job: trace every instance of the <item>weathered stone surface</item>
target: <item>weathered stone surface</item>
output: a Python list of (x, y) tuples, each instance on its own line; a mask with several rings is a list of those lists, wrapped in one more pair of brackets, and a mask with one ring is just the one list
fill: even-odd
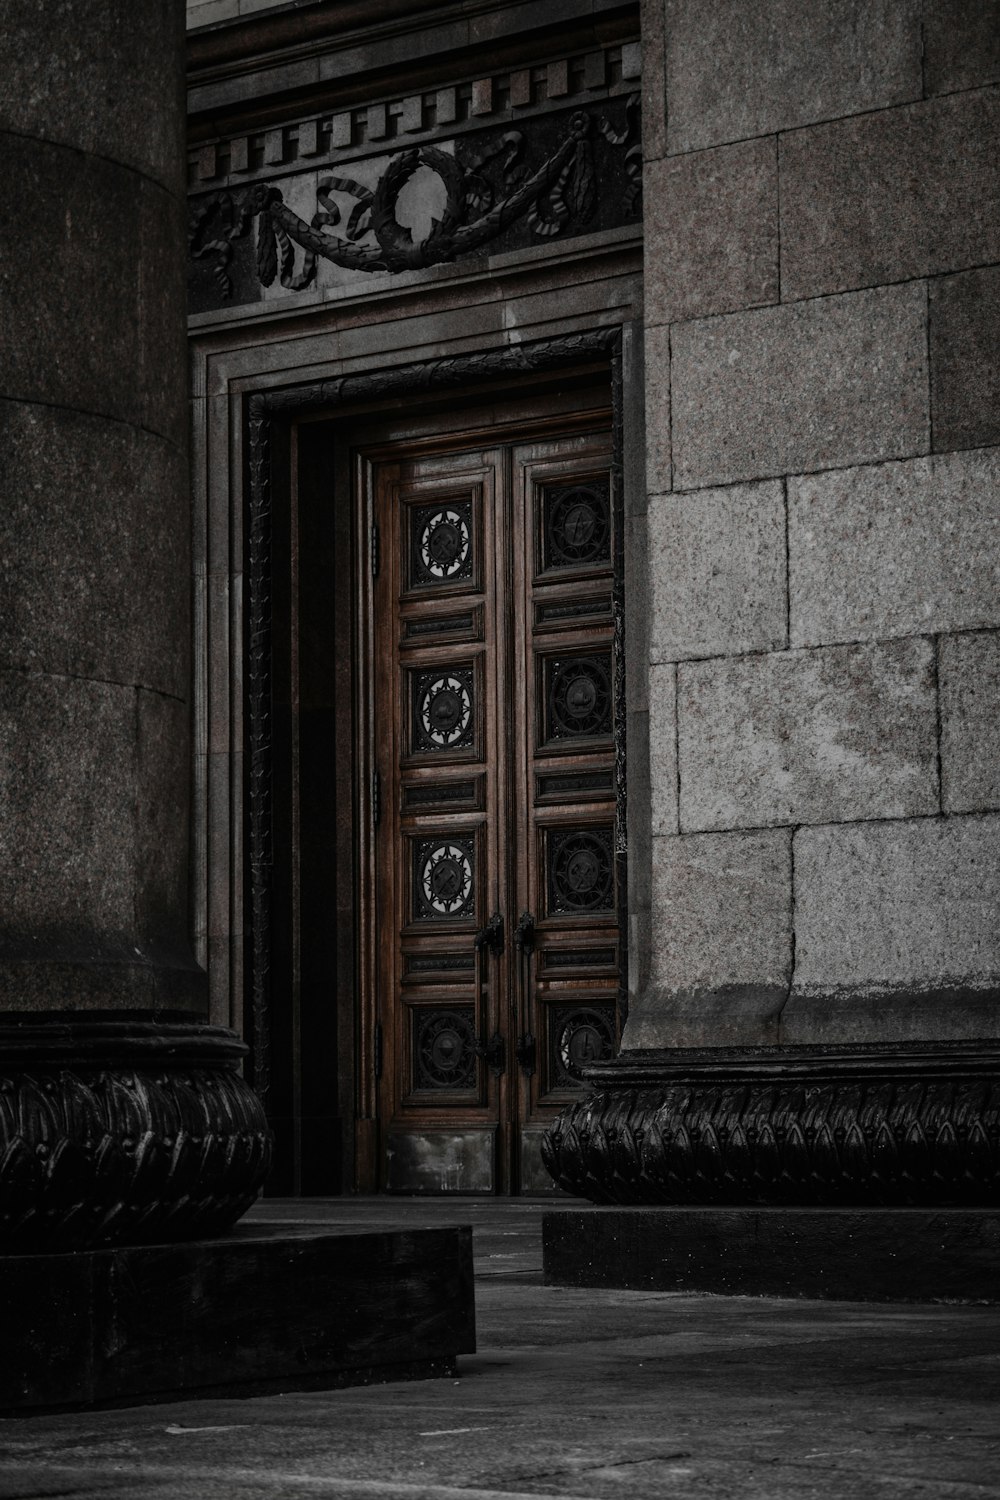
[(974, 88), (1000, 81), (1000, 21), (995, 0), (931, 0), (924, 8), (923, 22), (925, 91), (930, 95)]
[(915, 0), (855, 0), (850, 6), (830, 2), (803, 4), (798, 0), (759, 0), (755, 4), (726, 0), (706, 7), (702, 0), (666, 0), (668, 151), (679, 152), (793, 128), (815, 121), (885, 107), (922, 97), (920, 19)]
[(793, 646), (984, 627), (1000, 623), (1000, 452), (972, 451), (789, 480), (789, 545), (791, 638)]
[[(162, 189), (118, 165), (42, 142), (11, 135), (3, 137), (6, 190), (0, 199), (0, 263), (3, 267), (0, 301), (0, 345), (4, 350), (4, 395), (79, 408), (138, 424), (178, 441), (183, 402), (162, 400), (166, 380), (176, 380), (180, 346), (169, 321), (176, 313), (177, 270), (172, 267), (166, 286), (155, 279), (178, 250), (177, 205)], [(162, 336), (165, 367), (157, 368), (158, 342)]]
[(775, 480), (653, 499), (649, 512), (649, 551), (651, 582), (651, 661), (670, 661), (778, 648), (787, 645), (785, 503), (782, 483)]
[(665, 52), (665, 27), (664, 0), (640, 0), (640, 13), (642, 89), (643, 155), (645, 161), (651, 161), (663, 155), (666, 147)]
[(670, 416), (670, 329), (666, 326), (647, 327), (644, 331), (644, 350), (646, 429), (646, 481), (649, 494), (670, 491), (672, 486)]
[(681, 827), (684, 832), (877, 817), (903, 817), (936, 812), (938, 805), (936, 724), (932, 643), (921, 638), (872, 646), (834, 647), (680, 665), (678, 669), (678, 701)]
[(927, 452), (929, 445), (925, 291), (913, 284), (826, 298), (677, 325), (671, 330), (674, 487), (690, 488)]
[(939, 644), (939, 675), (941, 706), (942, 805), (947, 812), (965, 812), (1000, 808), (1000, 635), (995, 632), (941, 637)]
[(0, 512), (0, 665), (145, 686), (181, 698), (187, 695), (188, 599), (183, 583), (187, 540), (186, 469), (181, 451), (149, 431), (62, 407), (0, 401), (0, 447), (4, 455), (4, 494)]
[(749, 1044), (776, 1039), (776, 1018), (787, 993), (791, 967), (791, 832), (779, 830), (657, 838), (653, 841), (652, 949), (649, 988), (635, 1000), (622, 1042), (625, 1049), (651, 1046)]
[(781, 212), (781, 295), (785, 300), (898, 281), (1000, 259), (1000, 90), (958, 95), (839, 121), (782, 136), (780, 148)]
[(1000, 267), (990, 266), (930, 282), (930, 350), (932, 445), (935, 451), (1000, 444)]
[(646, 321), (655, 324), (752, 307), (778, 301), (778, 200), (777, 155), (774, 139), (767, 138), (651, 162), (645, 168), (644, 284)]
[[(801, 830), (795, 836), (796, 994), (807, 996), (812, 989), (829, 996), (828, 1008), (836, 1010), (839, 998), (846, 1010), (863, 997), (892, 999), (893, 994), (952, 988), (995, 992), (1000, 974), (1000, 926), (996, 919), (1000, 893), (1000, 816), (989, 815), (879, 823), (861, 823)], [(940, 1007), (941, 1036), (949, 1035), (947, 1007)], [(790, 1000), (787, 1020), (792, 1023), (795, 1007)]]
[[(43, 18), (36, 0), (5, 0), (3, 15), (3, 67), (0, 71), (0, 129), (30, 136), (37, 136), (121, 163), (161, 183), (180, 197), (184, 192), (183, 167), (184, 114), (174, 86), (174, 65), (184, 20), (175, 0), (145, 0), (139, 26), (132, 0), (107, 0), (103, 3), (81, 5), (78, 0), (46, 0)], [(60, 38), (58, 46), (45, 45), (44, 33)]]
[(181, 976), (181, 989), (194, 985), (189, 999), (171, 995), (171, 1004), (200, 1004), (201, 997), (186, 947), (186, 742), (183, 704), (127, 686), (21, 672), (0, 672), (0, 880), (5, 893), (3, 930), (0, 936), (0, 1009), (142, 1006), (154, 997), (160, 969)]
[(653, 834), (657, 835), (678, 833), (678, 808), (676, 730), (676, 668), (671, 665), (649, 667), (649, 746), (650, 792)]

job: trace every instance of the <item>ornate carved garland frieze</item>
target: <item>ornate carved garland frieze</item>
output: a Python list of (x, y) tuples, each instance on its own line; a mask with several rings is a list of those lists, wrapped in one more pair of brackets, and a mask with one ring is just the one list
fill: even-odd
[(785, 1049), (750, 1051), (627, 1053), (615, 1062), (585, 1069), (592, 1095), (567, 1106), (543, 1142), (543, 1160), (556, 1182), (569, 1192), (601, 1204), (898, 1205), (995, 1204), (1000, 1198), (1000, 1052), (994, 1045), (938, 1045), (881, 1053), (875, 1048)]
[[(262, 159), (255, 161), (241, 148), (202, 147), (191, 188), (189, 227), (189, 292), (192, 312), (259, 301), (271, 292), (293, 294), (367, 273), (415, 272), (485, 251), (517, 251), (572, 235), (616, 228), (638, 221), (641, 190), (639, 96), (622, 81), (624, 49), (618, 49), (616, 64), (602, 53), (601, 76), (584, 61), (577, 74), (579, 89), (558, 88), (554, 98), (541, 83), (517, 94), (486, 79), (470, 84), (468, 117), (459, 124), (456, 109), (374, 106), (358, 116), (358, 128), (321, 130), (317, 120), (266, 132)], [(395, 135), (384, 122), (399, 121)], [(217, 188), (199, 191), (215, 179)]]

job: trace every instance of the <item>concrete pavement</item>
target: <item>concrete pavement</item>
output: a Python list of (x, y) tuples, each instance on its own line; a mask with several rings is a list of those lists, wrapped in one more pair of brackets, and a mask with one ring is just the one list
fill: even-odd
[(459, 1379), (240, 1400), (197, 1400), (127, 1409), (8, 1420), (0, 1425), (1, 1500), (139, 1500), (243, 1500), (354, 1496), (393, 1500), (526, 1500), (530, 1497), (775, 1497), (858, 1497), (1000, 1497), (1000, 1308), (816, 1302), (545, 1288), (541, 1280), (540, 1219), (552, 1201), (382, 1200), (267, 1202), (253, 1212), (259, 1220), (310, 1222), (333, 1218), (358, 1224), (472, 1222), (476, 1232), (479, 1352), (460, 1361)]

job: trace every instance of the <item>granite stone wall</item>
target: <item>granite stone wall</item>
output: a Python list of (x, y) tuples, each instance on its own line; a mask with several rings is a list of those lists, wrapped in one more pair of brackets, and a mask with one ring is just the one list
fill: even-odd
[(1000, 65), (1000, 5), (986, 0), (646, 0), (643, 11), (650, 766), (653, 820), (649, 984), (634, 998), (624, 1048), (976, 1038), (1000, 1036)]

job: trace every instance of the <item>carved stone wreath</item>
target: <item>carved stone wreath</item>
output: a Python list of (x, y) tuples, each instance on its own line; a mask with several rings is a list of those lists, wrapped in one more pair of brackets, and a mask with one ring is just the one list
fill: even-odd
[[(565, 140), (533, 171), (524, 162), (528, 144), (522, 131), (511, 131), (467, 165), (435, 145), (415, 146), (394, 155), (373, 188), (341, 174), (323, 179), (317, 187), (317, 210), (308, 223), (287, 205), (280, 188), (261, 182), (242, 195), (227, 190), (195, 203), (188, 231), (192, 257), (211, 261), (215, 279), (223, 296), (231, 295), (229, 271), (233, 243), (256, 221), (256, 273), (262, 287), (277, 281), (288, 291), (299, 292), (313, 283), (320, 258), (352, 271), (402, 273), (450, 262), (481, 248), (523, 218), (534, 236), (546, 238), (561, 234), (572, 221), (582, 227), (596, 210), (598, 190), (591, 138), (596, 118), (581, 109), (572, 115)], [(635, 213), (640, 195), (642, 162), (638, 134), (639, 102), (637, 94), (626, 101), (626, 126), (619, 131), (601, 115), (595, 127), (612, 146), (623, 148), (624, 211)], [(410, 227), (399, 221), (398, 205), (405, 188), (421, 170), (438, 178), (444, 205), (425, 236), (416, 240)], [(500, 166), (503, 186), (501, 196), (484, 172), (491, 164)], [(346, 217), (334, 194), (355, 200)], [(297, 250), (304, 252), (297, 268)]]

